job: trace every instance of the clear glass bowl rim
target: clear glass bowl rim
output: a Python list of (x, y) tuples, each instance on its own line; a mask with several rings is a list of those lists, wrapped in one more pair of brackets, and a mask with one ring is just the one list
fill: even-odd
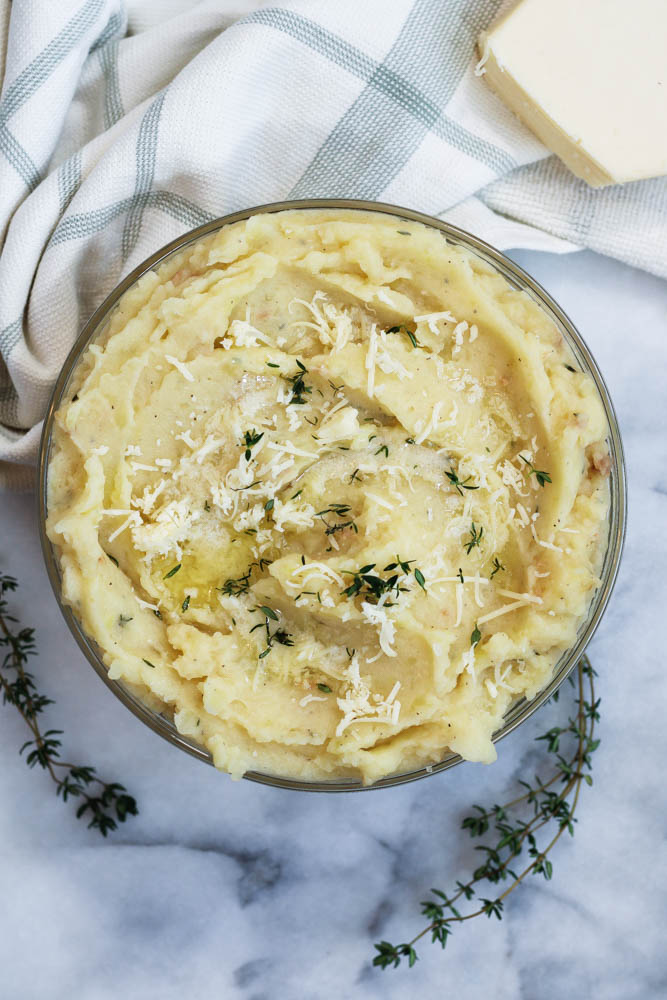
[[(154, 268), (171, 254), (219, 229), (257, 214), (309, 209), (354, 210), (390, 215), (400, 219), (422, 223), (443, 233), (450, 242), (461, 245), (494, 266), (513, 287), (529, 293), (555, 322), (580, 365), (593, 379), (604, 407), (609, 429), (608, 443), (611, 457), (609, 535), (601, 576), (601, 582), (573, 646), (562, 655), (547, 686), (529, 701), (522, 699), (512, 705), (492, 741), (499, 742), (526, 720), (549, 699), (566, 679), (579, 661), (595, 632), (610, 598), (617, 576), (624, 542), (627, 512), (627, 488), (624, 455), (618, 422), (607, 387), (592, 354), (574, 324), (543, 287), (519, 266), (493, 247), (472, 234), (432, 216), (395, 205), (366, 200), (321, 198), (280, 201), (253, 207), (225, 215), (187, 232), (161, 248), (140, 264), (119, 283), (87, 321), (64, 363), (53, 390), (44, 421), (40, 445), (38, 476), (39, 534), (48, 576), (61, 612), (82, 652), (97, 674), (127, 708), (153, 731), (175, 746), (204, 762), (213, 765), (212, 757), (203, 747), (181, 735), (169, 718), (154, 712), (119, 682), (110, 679), (94, 641), (86, 635), (71, 608), (63, 603), (57, 556), (46, 534), (47, 498), (47, 477), (52, 438), (54, 414), (60, 405), (81, 355), (100, 330), (123, 294), (146, 272)], [(395, 786), (436, 774), (463, 762), (459, 754), (449, 753), (443, 760), (430, 766), (386, 777), (370, 785), (348, 779), (307, 781), (258, 772), (248, 772), (243, 776), (248, 780), (286, 789), (323, 792), (366, 791)]]

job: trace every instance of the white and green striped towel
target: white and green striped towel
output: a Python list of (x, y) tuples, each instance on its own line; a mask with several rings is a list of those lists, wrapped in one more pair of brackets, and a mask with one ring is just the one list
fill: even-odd
[[(279, 3), (227, 0), (201, 3), (151, 29), (129, 36), (121, 0), (14, 0), (11, 10), (0, 112), (0, 478), (5, 484), (28, 485), (37, 448), (40, 423), (56, 373), (84, 320), (123, 275), (162, 244), (190, 228), (229, 211), (290, 196), (339, 196), (384, 200), (448, 218), (502, 248), (519, 246), (566, 251), (584, 245), (667, 276), (667, 181), (662, 179), (594, 192), (572, 177), (506, 110), (475, 73), (475, 38), (496, 14), (503, 0), (289, 0)], [(0, 0), (0, 42), (7, 13), (7, 0)]]

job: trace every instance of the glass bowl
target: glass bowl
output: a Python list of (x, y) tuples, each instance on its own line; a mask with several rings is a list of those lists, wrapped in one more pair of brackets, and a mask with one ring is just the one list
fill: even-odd
[[(180, 734), (167, 714), (158, 714), (142, 702), (118, 680), (111, 680), (93, 639), (85, 633), (71, 608), (62, 603), (60, 573), (56, 554), (45, 530), (47, 511), (47, 480), (54, 414), (67, 392), (70, 380), (83, 352), (103, 331), (112, 311), (123, 294), (144, 274), (187, 245), (227, 225), (244, 220), (255, 214), (277, 212), (292, 209), (352, 209), (388, 214), (401, 219), (419, 222), (438, 230), (453, 244), (460, 245), (494, 267), (512, 287), (530, 295), (554, 322), (570, 348), (580, 368), (592, 377), (603, 405), (609, 429), (607, 441), (611, 460), (608, 536), (601, 574), (601, 583), (591, 602), (586, 619), (580, 626), (575, 644), (560, 657), (549, 685), (530, 701), (522, 697), (511, 706), (493, 739), (496, 743), (513, 731), (551, 697), (571, 672), (582, 656), (598, 625), (609, 600), (616, 578), (623, 546), (626, 521), (626, 479), (622, 444), (616, 416), (604, 381), (593, 357), (581, 336), (567, 316), (546, 291), (519, 266), (478, 238), (454, 226), (422, 213), (383, 203), (340, 199), (305, 199), (280, 202), (254, 207), (225, 216), (188, 232), (157, 251), (125, 277), (89, 319), (65, 361), (53, 391), (44, 422), (39, 459), (39, 516), (41, 545), (49, 578), (62, 613), (73, 635), (88, 661), (103, 681), (131, 711), (157, 734), (202, 761), (212, 765), (211, 755), (201, 746)], [(438, 763), (384, 778), (371, 785), (352, 780), (303, 781), (252, 771), (245, 774), (246, 779), (278, 787), (312, 791), (359, 791), (388, 787), (416, 780), (452, 767), (463, 761), (459, 754), (449, 753)]]

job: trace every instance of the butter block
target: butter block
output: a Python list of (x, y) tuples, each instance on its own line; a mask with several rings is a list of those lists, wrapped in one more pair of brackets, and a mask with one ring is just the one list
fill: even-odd
[(506, 104), (579, 177), (596, 187), (667, 174), (667, 0), (523, 0), (479, 36), (480, 63), (478, 71)]

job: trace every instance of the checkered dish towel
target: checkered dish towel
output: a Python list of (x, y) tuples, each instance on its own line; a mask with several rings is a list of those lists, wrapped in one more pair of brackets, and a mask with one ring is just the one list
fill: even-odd
[[(0, 454), (0, 483), (29, 486), (43, 415), (56, 374), (85, 319), (128, 271), (161, 245), (189, 229), (230, 211), (288, 197), (333, 196), (383, 200), (431, 213), (469, 229), (501, 248), (518, 246), (565, 251), (584, 245), (667, 277), (667, 178), (594, 192), (572, 177), (490, 92), (476, 72), (475, 37), (495, 16), (503, 0), (288, 0), (280, 5), (242, 0), (206, 2), (143, 33), (126, 37), (126, 17), (120, 0), (15, 0), (11, 8), (0, 113)], [(0, 41), (7, 18), (8, 0), (0, 0)]]

